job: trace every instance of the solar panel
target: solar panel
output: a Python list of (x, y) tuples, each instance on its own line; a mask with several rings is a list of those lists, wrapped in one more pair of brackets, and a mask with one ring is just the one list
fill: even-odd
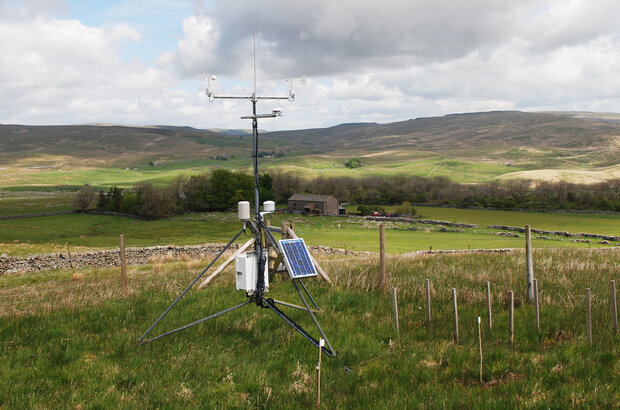
[(304, 241), (301, 237), (296, 239), (291, 239), (279, 240), (280, 246), (284, 254), (284, 261), (290, 276), (294, 279), (315, 276), (317, 276), (317, 272), (313, 264)]

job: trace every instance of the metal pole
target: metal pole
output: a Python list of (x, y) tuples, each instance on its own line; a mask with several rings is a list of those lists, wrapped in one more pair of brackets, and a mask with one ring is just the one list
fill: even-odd
[(321, 384), (321, 358), (322, 360), (321, 354), (323, 349), (324, 343), (324, 339), (320, 339), (319, 342), (318, 356), (317, 373), (317, 409), (320, 409), (320, 400), (321, 394), (320, 390)]
[(392, 297), (394, 314), (395, 326), (395, 327), (398, 333), (399, 330), (399, 318), (398, 311), (397, 292), (397, 288), (393, 287), (392, 290)]
[(480, 363), (480, 367), (479, 376), (480, 382), (482, 385), (483, 381), (483, 353), (482, 349), (481, 330), (481, 319), (482, 318), (478, 317), (478, 333), (479, 343)]
[(123, 294), (127, 296), (128, 290), (127, 277), (126, 260), (125, 239), (124, 235), (120, 235), (120, 254), (121, 272), (122, 284)]
[(218, 317), (231, 311), (244, 306), (252, 302), (253, 300), (249, 299), (244, 302), (203, 318), (170, 331), (164, 333), (154, 337), (150, 339), (143, 340), (139, 343), (144, 344), (151, 342), (178, 332), (212, 319)]
[(526, 227), (526, 253), (527, 275), (527, 301), (532, 304), (534, 296), (533, 281), (534, 277), (533, 268), (532, 245), (531, 238), (531, 229), (529, 223)]
[(540, 314), (539, 305), (538, 288), (538, 284), (537, 279), (534, 279), (534, 299), (535, 317), (535, 321), (538, 332), (540, 329)]
[(144, 339), (152, 330), (167, 314), (178, 302), (194, 285), (206, 272), (234, 242), (244, 231), (243, 227), (230, 241), (218, 254), (209, 264), (206, 268), (204, 268), (186, 288), (171, 304), (160, 316), (147, 330), (143, 335), (139, 338), (138, 343), (142, 344)]
[(431, 302), (430, 285), (430, 281), (431, 280), (427, 279), (425, 280), (426, 300), (427, 321), (427, 325), (430, 326), (431, 324)]
[(509, 333), (510, 343), (514, 343), (514, 295), (513, 291), (509, 291)]
[(618, 332), (618, 326), (617, 305), (616, 294), (615, 281), (611, 279), (610, 283), (611, 291), (612, 317), (613, 321), (613, 329), (615, 334), (619, 333)]
[(492, 330), (492, 302), (490, 286), (490, 282), (486, 280), (486, 291), (487, 301), (488, 321), (488, 326), (489, 330)]
[(320, 334), (325, 341), (330, 353), (334, 356), (336, 356), (336, 353), (332, 347), (329, 341), (325, 335), (321, 327), (311, 309), (309, 305), (299, 288), (295, 280), (292, 279), (291, 281), (302, 301), (302, 302), (315, 325), (319, 331)]
[(587, 336), (588, 344), (591, 345), (592, 341), (592, 332), (591, 311), (591, 295), (590, 288), (586, 288), (586, 318)]
[(385, 238), (385, 227), (382, 223), (380, 226), (380, 262), (379, 285), (380, 288), (384, 288), (387, 284), (386, 271), (386, 261)]
[(453, 307), (454, 313), (454, 342), (456, 343), (458, 342), (459, 334), (458, 315), (457, 300), (456, 289), (452, 288)]

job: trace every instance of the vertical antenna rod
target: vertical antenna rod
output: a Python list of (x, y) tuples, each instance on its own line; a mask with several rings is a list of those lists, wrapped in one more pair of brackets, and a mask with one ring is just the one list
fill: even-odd
[[(265, 279), (264, 278), (264, 269), (265, 259), (262, 253), (261, 236), (262, 238), (262, 216), (260, 212), (259, 178), (258, 159), (258, 119), (277, 117), (281, 115), (281, 111), (274, 109), (270, 114), (257, 114), (257, 104), (258, 100), (283, 100), (294, 101), (294, 95), (290, 89), (288, 96), (257, 96), (256, 91), (256, 31), (254, 31), (253, 42), (253, 93), (249, 96), (227, 96), (215, 95), (208, 87), (206, 92), (210, 101), (217, 99), (244, 99), (249, 100), (252, 104), (252, 115), (248, 116), (242, 116), (241, 119), (252, 119), (253, 140), (252, 163), (253, 161), (254, 185), (255, 217), (253, 233), (255, 238), (255, 250), (257, 253), (257, 270), (258, 274), (257, 283), (257, 300), (261, 300), (263, 295)], [(207, 76), (207, 81), (216, 78)]]

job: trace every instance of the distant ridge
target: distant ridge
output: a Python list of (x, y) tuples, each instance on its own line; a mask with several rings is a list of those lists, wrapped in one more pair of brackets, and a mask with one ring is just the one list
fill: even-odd
[[(620, 162), (620, 113), (490, 111), (486, 112), (451, 114), (440, 117), (424, 117), (383, 124), (370, 122), (340, 124), (332, 127), (271, 132), (261, 131), (260, 149), (269, 152), (279, 151), (288, 157), (321, 153), (346, 157), (390, 151), (430, 153), (444, 157), (463, 158), (474, 161), (487, 160), (506, 163), (536, 159), (537, 164), (552, 168), (565, 164), (590, 167), (617, 166)], [(65, 161), (78, 161), (85, 166), (94, 161), (104, 162), (108, 166), (130, 166), (151, 161), (155, 159), (168, 160), (210, 158), (220, 155), (230, 156), (249, 153), (252, 145), (248, 130), (220, 129), (198, 129), (186, 126), (134, 126), (107, 124), (48, 126), (0, 125), (0, 164), (8, 164), (37, 156), (62, 156)]]

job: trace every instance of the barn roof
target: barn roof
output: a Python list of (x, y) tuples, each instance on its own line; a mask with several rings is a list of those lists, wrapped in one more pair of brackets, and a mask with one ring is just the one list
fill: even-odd
[(326, 202), (330, 200), (334, 200), (337, 201), (337, 200), (334, 196), (330, 195), (319, 195), (299, 194), (295, 194), (288, 199), (290, 201), (299, 201), (322, 202)]

